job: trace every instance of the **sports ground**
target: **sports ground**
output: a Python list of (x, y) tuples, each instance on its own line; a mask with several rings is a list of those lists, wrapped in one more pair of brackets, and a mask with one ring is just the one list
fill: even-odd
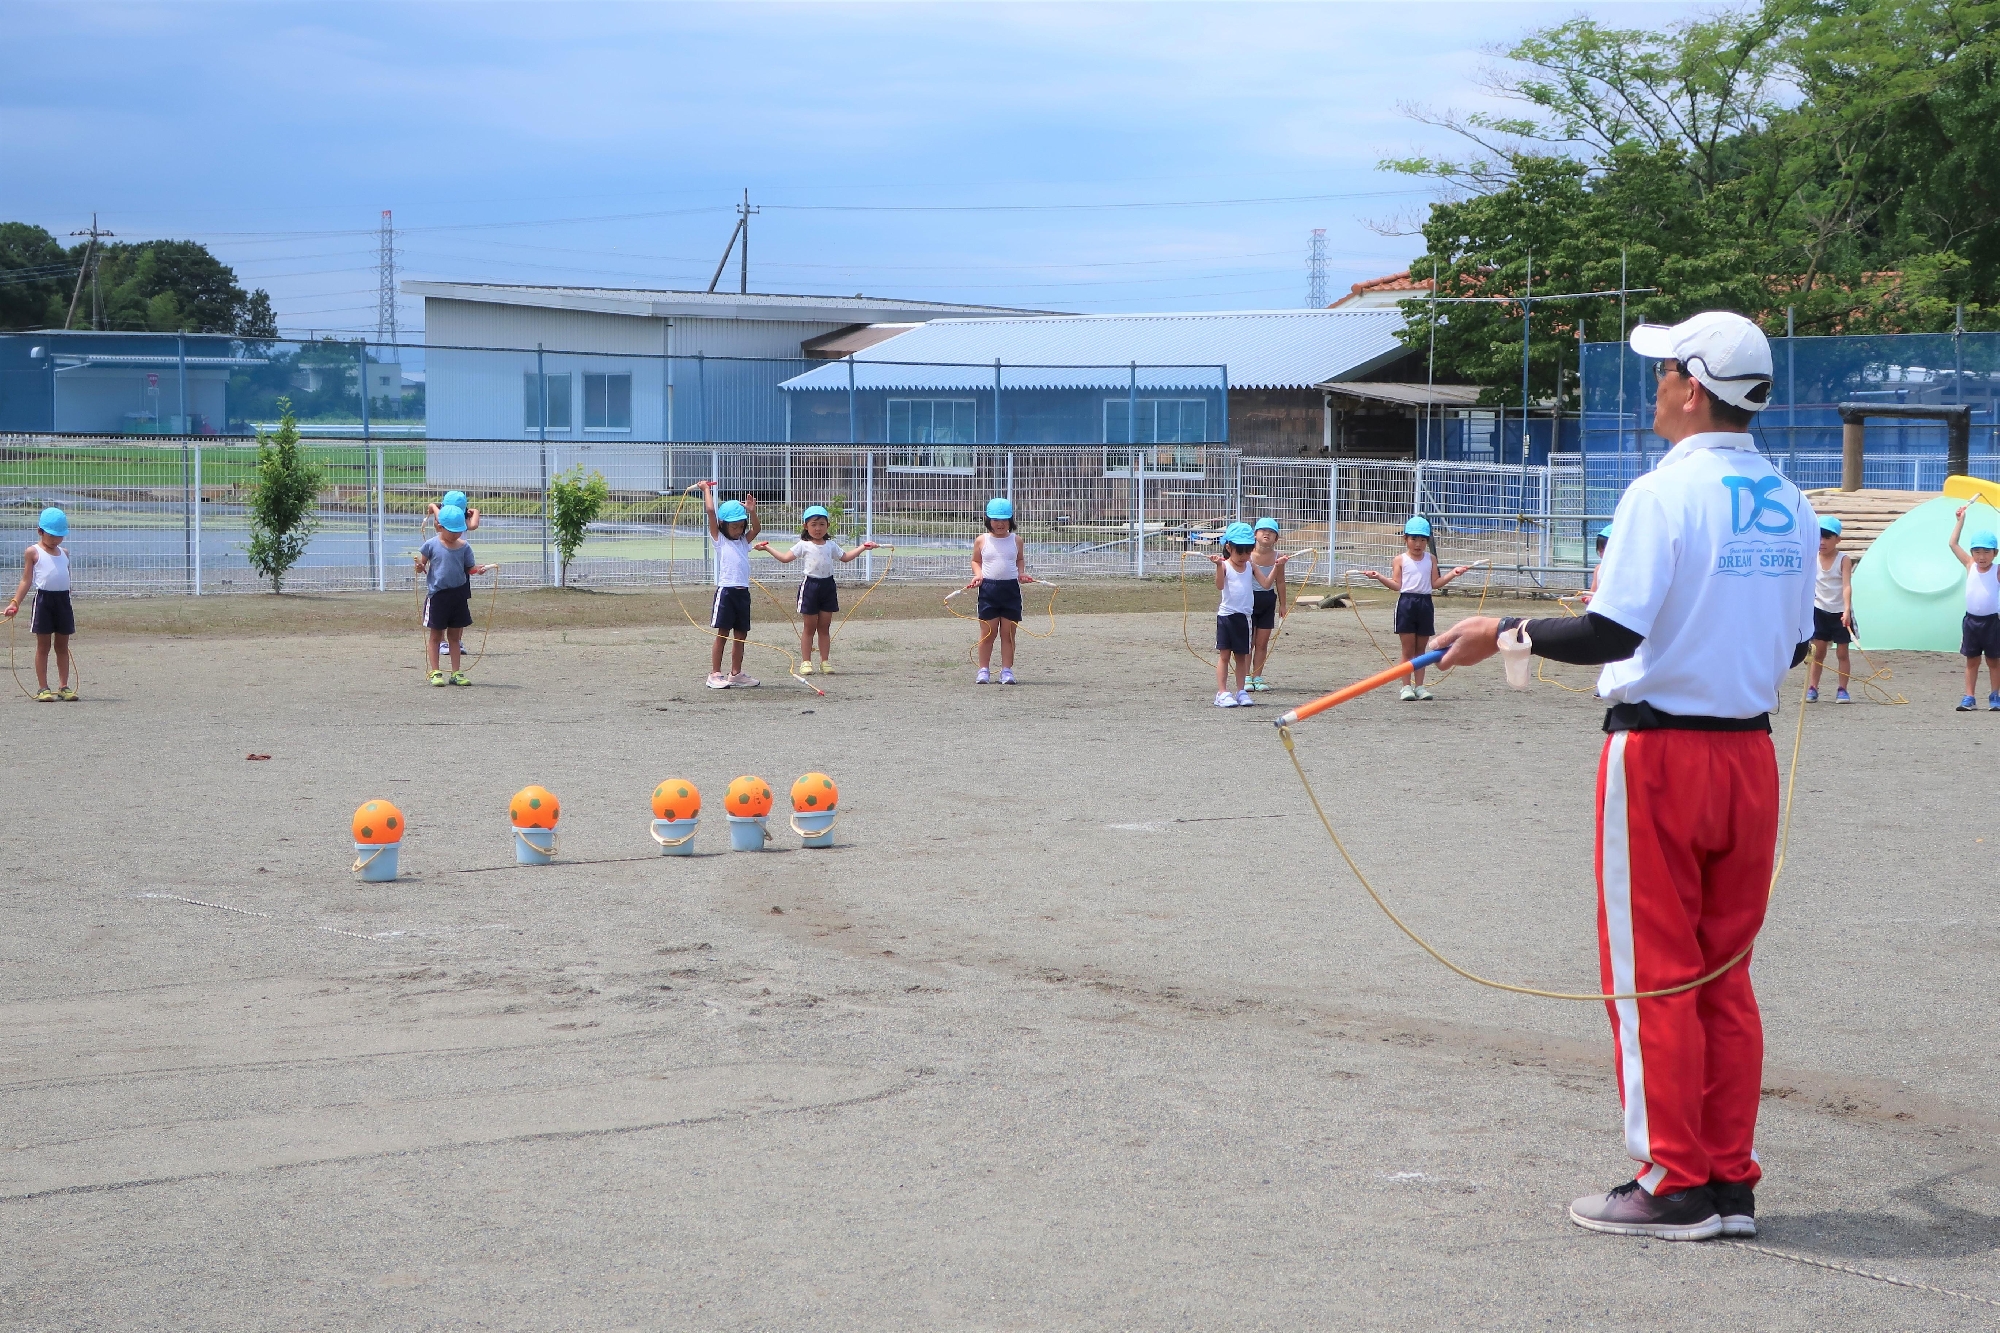
[[(1065, 589), (1052, 641), (1022, 640), (1017, 688), (971, 685), (971, 627), (942, 614), (936, 589), (886, 588), (842, 634), (823, 698), (786, 679), (777, 653), (750, 650), (760, 690), (705, 691), (708, 641), (661, 595), (506, 594), (473, 689), (427, 689), (407, 598), (80, 601), (83, 703), (4, 706), (13, 814), (0, 836), (7, 924), (0, 959), (0, 1324), (10, 1329), (1990, 1328), (2000, 1321), (2000, 892), (1985, 757), (2000, 749), (2000, 715), (1956, 714), (1957, 658), (1888, 657), (1908, 706), (1815, 704), (1807, 716), (1789, 856), (1753, 966), (1768, 1029), (1757, 1243), (1648, 1244), (1579, 1231), (1562, 1205), (1627, 1179), (1604, 1010), (1485, 991), (1453, 977), (1393, 930), (1340, 865), (1273, 733), (1274, 713), (1381, 666), (1347, 613), (1296, 613), (1274, 653), (1261, 708), (1215, 710), (1212, 673), (1183, 647), (1179, 586)], [(1492, 665), (1445, 679), (1428, 705), (1379, 692), (1297, 728), (1299, 753), (1341, 835), (1389, 899), (1445, 952), (1490, 975), (1565, 990), (1596, 988), (1590, 802), (1601, 712), (1587, 693), (1508, 691)], [(840, 782), (839, 847), (803, 852), (777, 816), (772, 852), (728, 854), (719, 797), (732, 776), (756, 772), (783, 790), (810, 768)], [(356, 884), (347, 821), (367, 798), (396, 801), (412, 826), (395, 884)], [(665, 776), (693, 778), (709, 799), (694, 858), (662, 858), (648, 835), (648, 793)], [(563, 800), (559, 864), (513, 868), (507, 797), (533, 781)], [(1211, 592), (1197, 588), (1191, 635), (1205, 651)], [(1800, 676), (1777, 723), (1783, 772)], [(760, 602), (758, 637), (784, 642), (784, 625)]]

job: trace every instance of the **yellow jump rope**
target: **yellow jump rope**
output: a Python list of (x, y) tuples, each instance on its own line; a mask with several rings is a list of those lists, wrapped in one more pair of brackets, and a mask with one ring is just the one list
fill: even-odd
[[(1180, 557), (1179, 578), (1183, 602), (1183, 641), (1188, 653), (1211, 668), (1216, 665), (1216, 660), (1205, 655), (1193, 646), (1190, 628), (1191, 606), (1187, 573), (1187, 560), (1191, 551), (1185, 544)], [(1281, 638), (1289, 616), (1289, 609), (1281, 603), (1278, 608), (1277, 623), (1266, 646), (1267, 653)], [(1316, 555), (1318, 548), (1305, 548), (1289, 555), (1288, 560), (1295, 560), (1308, 555)], [(1298, 585), (1301, 591), (1311, 586), (1309, 572), (1307, 578)]]
[[(37, 692), (29, 690), (22, 681), (16, 658), (16, 642), (21, 616), (17, 609), (17, 614), (9, 619), (9, 630), (8, 639), (10, 672), (18, 689), (30, 702), (39, 701)], [(83, 684), (78, 659), (73, 646), (67, 648), (69, 660), (69, 669), (71, 680), (71, 688), (75, 689)]]

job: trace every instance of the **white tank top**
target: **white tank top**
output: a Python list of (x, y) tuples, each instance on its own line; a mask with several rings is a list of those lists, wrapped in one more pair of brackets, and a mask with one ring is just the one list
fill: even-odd
[(1003, 537), (997, 537), (988, 532), (979, 539), (982, 547), (980, 554), (982, 580), (1018, 580), (1017, 545), (1018, 537), (1013, 534)]
[(1974, 563), (1968, 566), (1966, 585), (1966, 613), (1975, 616), (1992, 615), (2000, 611), (2000, 564), (1991, 565), (1983, 574)]
[(793, 546), (791, 554), (803, 562), (802, 576), (808, 578), (827, 578), (835, 575), (839, 559), (844, 551), (830, 536), (824, 543), (816, 543), (808, 539), (801, 539)]
[(1432, 580), (1435, 564), (1434, 556), (1428, 552), (1420, 559), (1413, 560), (1406, 552), (1402, 557), (1400, 592), (1407, 594), (1411, 593), (1428, 595), (1433, 592)]
[(1849, 554), (1845, 551), (1836, 553), (1832, 567), (1818, 569), (1815, 586), (1815, 605), (1817, 609), (1833, 614), (1842, 614), (1845, 610), (1845, 601), (1843, 591), (1843, 570)]
[(1242, 614), (1247, 616), (1253, 613), (1256, 584), (1253, 567), (1247, 564), (1240, 573), (1226, 562), (1221, 567), (1224, 577), (1218, 615)]
[(44, 547), (40, 549), (36, 557), (33, 573), (33, 586), (36, 591), (70, 591), (69, 559), (65, 547), (59, 546), (53, 554)]

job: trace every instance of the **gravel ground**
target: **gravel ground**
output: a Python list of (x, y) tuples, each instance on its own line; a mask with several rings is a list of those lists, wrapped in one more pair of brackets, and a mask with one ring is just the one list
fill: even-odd
[[(1603, 1009), (1503, 995), (1457, 981), (1393, 931), (1336, 861), (1268, 724), (1279, 708), (1380, 665), (1345, 614), (1299, 615), (1276, 650), (1264, 708), (1220, 712), (1174, 612), (1063, 615), (1053, 641), (1023, 640), (1018, 688), (971, 686), (967, 625), (894, 615), (850, 625), (820, 698), (753, 649), (758, 691), (705, 690), (706, 640), (688, 629), (629, 624), (633, 605), (605, 597), (601, 620), (502, 621), (472, 690), (423, 688), (413, 636), (198, 619), (81, 639), (88, 690), (78, 706), (7, 705), (15, 816), (0, 834), (7, 925), (0, 946), (0, 1325), (51, 1328), (1992, 1328), (2000, 1317), (2000, 1021), (1986, 989), (1996, 965), (1995, 853), (1973, 776), (2000, 717), (1953, 714), (1955, 659), (1893, 658), (1909, 706), (1811, 709), (1789, 860), (1754, 967), (1769, 1029), (1759, 1246), (1642, 1244), (1578, 1231), (1561, 1206), (1626, 1178)], [(1598, 707), (1551, 686), (1516, 695), (1484, 668), (1444, 681), (1428, 706), (1378, 694), (1298, 729), (1299, 753), (1342, 833), (1382, 890), (1445, 950), (1485, 973), (1570, 989), (1595, 986), (1590, 814)], [(841, 782), (840, 847), (804, 852), (778, 819), (771, 853), (728, 854), (719, 798), (739, 772), (788, 781), (815, 767)], [(376, 796), (399, 802), (412, 823), (397, 883), (359, 886), (349, 873), (348, 815)], [(561, 864), (512, 868), (506, 798), (535, 781), (563, 799)], [(693, 859), (655, 856), (645, 800), (666, 775), (694, 778), (709, 802)], [(1802, 1259), (1945, 1289), (1900, 1288)], [(328, 600), (326, 624), (366, 621)]]

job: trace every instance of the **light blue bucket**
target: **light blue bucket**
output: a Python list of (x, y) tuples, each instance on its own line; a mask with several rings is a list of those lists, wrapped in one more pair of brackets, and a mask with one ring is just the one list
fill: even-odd
[(833, 829), (838, 816), (837, 808), (823, 811), (797, 811), (792, 816), (792, 830), (802, 837), (802, 848), (823, 848), (833, 846)]
[(770, 836), (766, 826), (766, 816), (741, 816), (729, 815), (731, 846), (733, 851), (762, 851)]
[(557, 847), (555, 830), (514, 826), (513, 831), (517, 865), (544, 865), (552, 863)]
[(653, 820), (651, 828), (653, 838), (660, 846), (662, 855), (689, 856), (694, 854), (693, 839), (700, 818), (695, 817), (685, 820)]
[(356, 842), (355, 847), (357, 858), (352, 868), (361, 880), (367, 882), (383, 882), (395, 880), (398, 876), (400, 842), (387, 844), (371, 844)]

